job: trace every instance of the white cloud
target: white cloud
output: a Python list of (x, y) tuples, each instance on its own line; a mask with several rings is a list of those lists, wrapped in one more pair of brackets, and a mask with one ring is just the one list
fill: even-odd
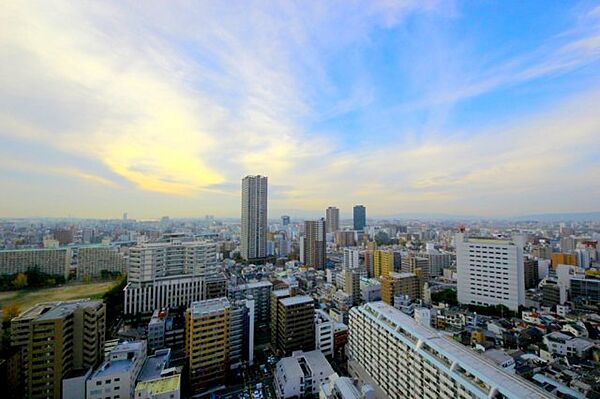
[[(591, 105), (600, 99), (595, 92), (578, 97), (558, 111), (552, 110), (533, 119), (516, 121), (503, 131), (444, 133), (442, 121), (413, 141), (381, 142), (376, 131), (364, 132), (375, 136), (365, 147), (343, 142), (343, 132), (310, 132), (310, 122), (356, 111), (371, 104), (378, 93), (363, 75), (351, 79), (351, 90), (341, 90), (328, 71), (328, 62), (338, 57), (341, 50), (369, 44), (373, 30), (397, 26), (413, 11), (436, 12), (436, 2), (407, 1), (345, 2), (259, 3), (237, 7), (218, 3), (132, 3), (98, 3), (84, 7), (77, 3), (3, 3), (0, 16), (0, 139), (31, 141), (100, 162), (107, 172), (99, 174), (82, 167), (55, 166), (45, 172), (71, 176), (122, 194), (127, 188), (115, 175), (136, 186), (136, 198), (156, 198), (153, 193), (161, 193), (182, 213), (193, 214), (198, 202), (215, 214), (237, 214), (239, 179), (246, 173), (269, 175), (271, 184), (283, 187), (273, 206), (281, 208), (319, 209), (334, 202), (348, 208), (355, 202), (370, 204), (371, 213), (382, 214), (406, 211), (498, 212), (477, 207), (482, 198), (498, 197), (497, 205), (516, 193), (539, 196), (549, 191), (557, 176), (571, 180), (579, 157), (587, 157), (597, 148), (598, 122)], [(576, 31), (556, 49), (540, 49), (535, 55), (486, 70), (467, 82), (448, 73), (431, 87), (443, 89), (416, 106), (458, 101), (494, 89), (589, 64), (600, 57), (596, 30)], [(162, 197), (143, 209), (165, 205)], [(552, 198), (545, 207), (556, 209), (561, 204)]]

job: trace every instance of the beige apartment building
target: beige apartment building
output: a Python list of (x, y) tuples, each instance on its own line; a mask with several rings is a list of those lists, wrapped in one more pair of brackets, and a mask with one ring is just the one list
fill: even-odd
[(24, 384), (22, 389), (25, 398), (61, 398), (61, 381), (72, 370), (87, 369), (100, 363), (102, 359), (106, 325), (105, 304), (101, 301), (77, 300), (79, 301), (43, 303), (29, 309), (11, 321), (12, 337), (12, 346), (20, 349), (21, 359), (21, 380)]

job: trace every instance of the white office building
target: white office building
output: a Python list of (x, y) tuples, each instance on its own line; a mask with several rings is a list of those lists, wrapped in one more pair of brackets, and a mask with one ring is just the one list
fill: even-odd
[(419, 324), (415, 320), (389, 305), (381, 302), (375, 302), (352, 308), (350, 312), (350, 337), (347, 345), (348, 359), (348, 368), (352, 377), (357, 378), (360, 383), (373, 386), (378, 397), (393, 398), (482, 398), (536, 399), (553, 397), (542, 389), (522, 378), (506, 372), (472, 350), (453, 340), (451, 336)]
[(468, 238), (462, 233), (456, 233), (455, 238), (455, 244), (457, 257), (458, 293), (458, 302), (465, 304), (491, 306), (504, 305), (513, 310), (518, 310), (519, 305), (524, 304), (525, 294), (523, 247), (519, 239), (511, 240), (503, 240), (483, 238)]
[(315, 310), (315, 348), (321, 351), (326, 356), (332, 356), (334, 351), (334, 331), (335, 323), (327, 313), (319, 309)]
[(146, 341), (135, 341), (122, 343), (113, 348), (108, 358), (96, 369), (88, 380), (86, 386), (86, 399), (127, 398), (132, 398), (134, 394), (137, 379), (146, 359)]
[(256, 176), (246, 176), (242, 181), (242, 203), (241, 226), (241, 255), (245, 260), (252, 259), (263, 258), (267, 256), (267, 242), (266, 238), (267, 232), (267, 187), (268, 177), (258, 175)]
[(319, 393), (321, 385), (330, 381), (330, 379), (335, 373), (331, 366), (321, 351), (315, 350), (307, 352), (299, 351), (293, 352), (292, 356), (281, 359), (276, 365), (273, 385), (278, 399), (309, 397), (313, 397)]

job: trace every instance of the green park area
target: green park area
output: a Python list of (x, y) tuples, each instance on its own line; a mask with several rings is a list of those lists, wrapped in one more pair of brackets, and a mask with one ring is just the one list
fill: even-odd
[(0, 292), (0, 309), (5, 306), (14, 304), (18, 306), (21, 310), (25, 310), (37, 303), (43, 302), (72, 300), (82, 298), (100, 299), (108, 291), (113, 287), (119, 284), (119, 281), (108, 281), (85, 283), (71, 283), (49, 288), (27, 289)]

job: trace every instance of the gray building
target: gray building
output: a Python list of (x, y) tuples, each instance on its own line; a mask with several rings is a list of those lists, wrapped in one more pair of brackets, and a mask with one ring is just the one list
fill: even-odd
[(332, 233), (339, 230), (339, 210), (337, 207), (331, 206), (326, 209), (326, 232), (328, 233)]
[(241, 255), (245, 260), (265, 258), (267, 255), (267, 242), (266, 238), (267, 230), (267, 177), (258, 175), (256, 176), (246, 176), (242, 181), (242, 200), (241, 231)]
[(260, 281), (229, 287), (229, 296), (232, 301), (248, 299), (254, 299), (254, 328), (258, 338), (258, 333), (265, 333), (269, 328), (271, 309), (271, 294), (273, 287), (272, 283), (268, 281)]
[(326, 249), (326, 231), (325, 221), (322, 217), (320, 220), (305, 221), (304, 242), (303, 248), (304, 252), (304, 263), (308, 266), (317, 269), (323, 269), (325, 265)]
[(353, 220), (354, 230), (361, 231), (363, 231), (365, 226), (366, 226), (366, 210), (365, 206), (361, 205), (356, 205), (353, 209)]

